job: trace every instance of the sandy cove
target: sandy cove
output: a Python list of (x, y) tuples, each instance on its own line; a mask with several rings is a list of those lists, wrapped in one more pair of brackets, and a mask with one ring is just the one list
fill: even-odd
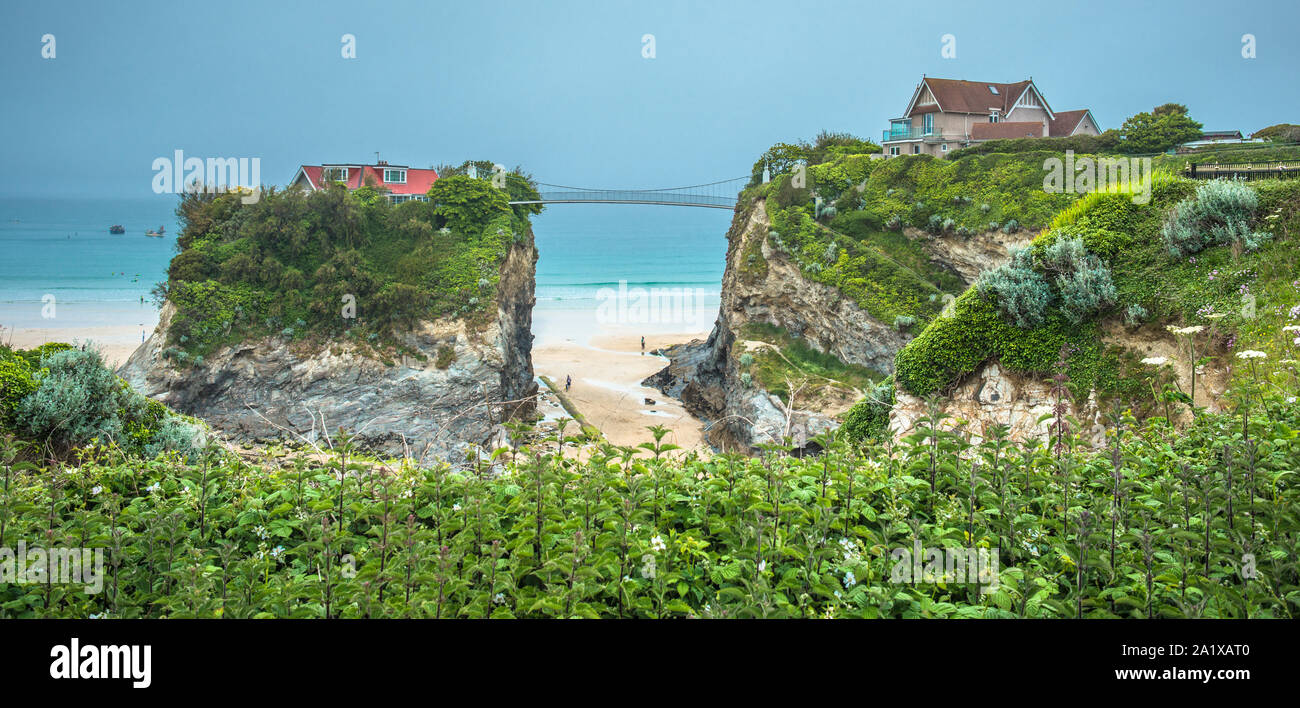
[[(592, 425), (598, 428), (609, 441), (617, 445), (635, 445), (652, 440), (647, 426), (663, 425), (671, 431), (664, 439), (689, 451), (704, 446), (701, 422), (685, 411), (680, 402), (665, 396), (660, 391), (639, 385), (642, 380), (669, 364), (666, 358), (649, 354), (655, 349), (706, 337), (708, 332), (685, 333), (646, 333), (646, 355), (641, 355), (640, 334), (601, 334), (592, 337), (586, 345), (570, 340), (535, 345), (533, 351), (534, 368), (537, 374), (548, 377), (562, 390), (566, 376), (573, 376), (573, 384), (567, 395)], [(653, 405), (643, 403), (646, 399), (654, 400)]]
[[(103, 326), (68, 328), (34, 328), (4, 329), (0, 334), (0, 341), (17, 349), (31, 349), (49, 342), (60, 342), (78, 345), (88, 343), (100, 351), (106, 363), (115, 369), (122, 364), (141, 343), (141, 327), (129, 325), (108, 325)], [(152, 325), (147, 328), (150, 333), (153, 329)]]

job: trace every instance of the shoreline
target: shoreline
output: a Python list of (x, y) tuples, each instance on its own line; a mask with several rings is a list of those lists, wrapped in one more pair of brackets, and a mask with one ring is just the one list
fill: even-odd
[(645, 334), (645, 354), (641, 353), (640, 335), (619, 329), (598, 331), (589, 335), (582, 344), (571, 338), (564, 341), (547, 341), (533, 348), (534, 374), (548, 377), (562, 390), (567, 376), (572, 376), (572, 386), (566, 395), (572, 403), (612, 444), (634, 446), (654, 440), (647, 427), (660, 424), (670, 430), (662, 441), (680, 446), (678, 454), (707, 447), (701, 422), (685, 410), (680, 401), (665, 396), (662, 392), (641, 385), (641, 381), (669, 365), (666, 358), (649, 352), (672, 345), (707, 337), (709, 332), (649, 332)]

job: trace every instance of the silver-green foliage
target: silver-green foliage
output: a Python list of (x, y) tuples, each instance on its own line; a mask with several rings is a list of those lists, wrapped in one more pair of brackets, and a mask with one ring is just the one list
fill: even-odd
[(92, 349), (71, 349), (46, 356), (42, 360), (36, 390), (21, 401), (16, 412), (19, 430), (34, 438), (61, 447), (81, 445), (97, 438), (104, 442), (124, 443), (124, 421), (143, 417), (146, 404), (144, 398), (130, 389), (106, 367), (99, 353)]
[(1030, 328), (1040, 325), (1045, 319), (1047, 308), (1052, 304), (1054, 297), (1046, 277), (1034, 268), (1032, 251), (1028, 249), (1013, 250), (1010, 261), (997, 268), (982, 273), (977, 280), (976, 287), (980, 295), (995, 302), (1001, 314), (1019, 327)]
[(1171, 255), (1182, 259), (1213, 245), (1233, 244), (1253, 251), (1270, 238), (1269, 234), (1252, 230), (1251, 225), (1259, 203), (1255, 191), (1243, 184), (1228, 180), (1215, 180), (1198, 186), (1195, 195), (1176, 204), (1162, 226), (1161, 233), (1166, 248)]

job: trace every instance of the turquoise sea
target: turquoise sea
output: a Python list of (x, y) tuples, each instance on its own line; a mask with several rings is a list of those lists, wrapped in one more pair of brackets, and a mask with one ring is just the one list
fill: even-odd
[[(539, 252), (534, 330), (541, 340), (585, 338), (600, 331), (624, 326), (634, 331), (688, 331), (708, 327), (716, 314), (731, 213), (725, 210), (641, 205), (565, 205), (553, 205), (532, 220)], [(11, 328), (79, 328), (127, 325), (153, 328), (157, 315), (149, 294), (155, 283), (163, 280), (175, 247), (177, 197), (161, 195), (138, 199), (0, 199), (0, 326)], [(600, 296), (619, 291), (620, 280), (634, 297), (639, 289), (690, 290), (692, 297), (683, 308), (698, 321), (682, 321), (680, 315), (643, 323), (634, 316), (616, 322), (596, 317)], [(145, 230), (165, 226), (166, 238), (146, 238)], [(111, 224), (123, 224), (127, 233), (111, 236), (107, 230)], [(44, 300), (54, 296), (53, 319)]]

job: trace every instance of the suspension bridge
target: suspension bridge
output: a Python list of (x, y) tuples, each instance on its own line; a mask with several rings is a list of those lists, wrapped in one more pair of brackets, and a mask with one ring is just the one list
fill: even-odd
[(527, 201), (513, 201), (509, 204), (552, 204), (567, 203), (644, 204), (714, 208), (734, 210), (738, 194), (750, 180), (750, 175), (703, 184), (669, 188), (630, 190), (593, 189), (538, 183), (540, 199)]

